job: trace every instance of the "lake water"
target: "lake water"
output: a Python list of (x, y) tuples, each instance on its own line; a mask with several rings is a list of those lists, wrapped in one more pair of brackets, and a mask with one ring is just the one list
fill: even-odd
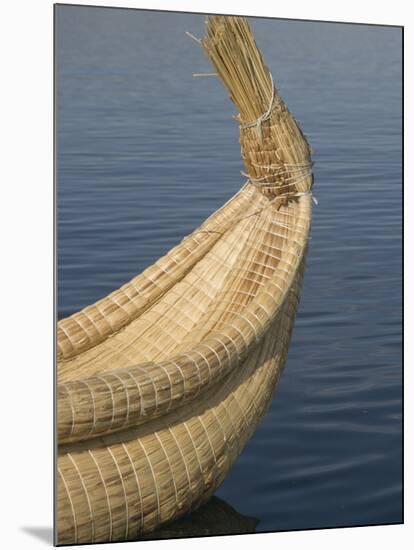
[[(256, 37), (282, 96), (299, 121), (314, 150), (315, 194), (320, 203), (315, 209), (304, 287), (286, 367), (270, 410), (218, 492), (217, 518), (211, 525), (195, 519), (192, 528), (178, 527), (179, 536), (229, 531), (265, 531), (402, 522), (402, 299), (401, 32), (400, 28), (258, 19), (249, 19)], [(172, 247), (243, 185), (237, 125), (231, 116), (237, 113), (220, 81), (216, 77), (194, 78), (191, 73), (212, 70), (199, 46), (185, 35), (186, 30), (200, 37), (204, 32), (204, 16), (197, 15), (61, 6), (57, 7), (57, 117), (58, 315), (60, 319), (99, 299), (137, 274)], [(235, 511), (235, 521), (222, 509)]]

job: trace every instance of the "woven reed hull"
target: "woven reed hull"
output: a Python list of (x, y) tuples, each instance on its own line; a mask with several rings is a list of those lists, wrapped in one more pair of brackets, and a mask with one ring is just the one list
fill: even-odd
[(58, 364), (58, 428), (59, 444), (89, 438), (145, 423), (193, 400), (236, 369), (242, 360), (250, 355), (258, 340), (265, 335), (289, 292), (306, 246), (310, 224), (311, 200), (306, 195), (278, 209), (253, 186), (246, 186), (242, 192), (248, 199), (247, 214), (228, 228), (217, 231), (220, 237), (200, 261), (143, 313), (119, 331), (90, 349)]
[[(75, 374), (77, 377), (82, 369), (73, 361), (87, 351), (99, 345), (134, 321), (171, 288), (183, 279), (186, 274), (201, 260), (238, 216), (251, 208), (250, 195), (244, 188), (208, 218), (199, 228), (144, 271), (106, 297), (76, 313), (58, 322), (57, 341), (57, 355), (60, 376), (65, 379)], [(85, 370), (84, 375), (89, 374), (90, 370)]]
[[(102, 542), (136, 539), (194, 510), (209, 499), (224, 478), (265, 413), (285, 362), (299, 295), (310, 228), (312, 203), (310, 193), (313, 184), (309, 147), (299, 127), (272, 85), (273, 81), (258, 51), (247, 23), (237, 18), (211, 17), (208, 24), (208, 38), (202, 43), (240, 111), (240, 143), (249, 179), (242, 189), (193, 233), (153, 265), (111, 295), (58, 323), (58, 356), (57, 421), (58, 445), (57, 538), (59, 544)], [(259, 123), (250, 121), (262, 113), (266, 115)]]
[(207, 501), (221, 483), (266, 411), (285, 362), (297, 307), (304, 266), (303, 259), (287, 298), (271, 328), (249, 358), (241, 365), (236, 375), (228, 376), (225, 381), (198, 402), (133, 430), (61, 447), (58, 458), (57, 524), (59, 544), (65, 544), (133, 540), (197, 508)]

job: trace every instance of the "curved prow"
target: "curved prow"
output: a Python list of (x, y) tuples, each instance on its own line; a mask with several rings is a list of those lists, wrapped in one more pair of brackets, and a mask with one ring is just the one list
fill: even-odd
[[(134, 539), (194, 510), (207, 501), (220, 485), (267, 410), (284, 366), (302, 284), (311, 218), (312, 203), (310, 195), (312, 183), (310, 149), (297, 124), (279, 96), (245, 19), (213, 16), (207, 20), (207, 37), (201, 42), (240, 111), (240, 139), (249, 181), (231, 201), (188, 239), (172, 251), (167, 264), (162, 258), (149, 273), (146, 289), (140, 295), (128, 321), (109, 301), (112, 325), (110, 336), (90, 334), (90, 341), (84, 342), (79, 331), (69, 343), (58, 370), (58, 411), (57, 516), (59, 544), (77, 544)], [(132, 307), (124, 298), (118, 308)], [(138, 275), (133, 284), (144, 283), (144, 277)], [(86, 322), (84, 316), (71, 321)]]
[[(188, 345), (160, 360), (142, 359), (142, 355), (130, 355), (128, 365), (116, 363), (116, 356), (121, 357), (131, 344), (113, 338), (115, 331), (110, 334), (108, 345), (112, 344), (113, 351), (97, 351), (90, 363), (95, 362), (93, 374), (88, 375), (88, 358), (82, 362), (82, 375), (60, 383), (58, 390), (58, 435), (60, 443), (76, 441), (126, 429), (165, 415), (197, 397), (233, 371), (252, 351), (265, 334), (285, 301), (305, 252), (310, 221), (310, 201), (303, 196), (309, 194), (312, 182), (309, 146), (297, 124), (280, 97), (255, 42), (249, 26), (243, 18), (214, 16), (207, 19), (207, 37), (202, 40), (202, 45), (239, 109), (240, 139), (249, 182), (255, 189), (251, 189), (249, 210), (240, 213), (234, 201), (233, 218), (229, 219), (229, 207), (211, 217), (213, 221), (205, 224), (203, 245), (199, 244), (197, 231), (184, 242), (184, 252), (191, 244), (193, 256), (177, 267), (172, 258), (179, 251), (178, 247), (142, 274), (149, 290), (138, 297), (141, 309), (136, 305), (130, 321), (139, 316), (173, 286), (175, 272), (177, 284), (197, 263), (197, 255), (214, 256), (213, 246), (216, 241), (226, 248), (227, 230), (237, 231), (250, 216), (255, 216), (255, 222), (245, 230), (251, 235), (235, 266), (240, 272), (236, 278), (227, 273), (225, 292), (234, 299), (219, 318), (214, 311), (223, 308), (223, 294), (212, 300), (212, 310), (192, 326), (191, 331), (203, 333), (201, 340), (187, 339)], [(288, 202), (299, 202), (294, 215), (288, 209)], [(120, 316), (118, 332), (125, 325), (125, 317)], [(101, 366), (106, 353), (110, 357), (105, 364)], [(205, 285), (208, 290), (211, 283), (206, 276)], [(125, 312), (126, 305), (123, 301), (120, 314)], [(285, 213), (278, 211), (283, 204), (286, 208)], [(130, 338), (138, 340), (137, 334), (130, 334)], [(249, 297), (240, 303), (240, 295)], [(201, 324), (209, 327), (204, 334)], [(106, 299), (113, 305), (111, 295)], [(146, 277), (153, 268), (153, 276)]]
[(248, 179), (266, 195), (272, 197), (279, 197), (281, 202), (311, 191), (313, 179), (312, 174), (311, 151), (306, 139), (295, 119), (288, 109), (278, 92), (270, 72), (264, 61), (249, 25), (244, 17), (212, 16), (206, 20), (207, 34), (202, 43), (209, 58), (230, 94), (230, 97), (240, 111), (238, 118), (240, 125), (240, 143)]

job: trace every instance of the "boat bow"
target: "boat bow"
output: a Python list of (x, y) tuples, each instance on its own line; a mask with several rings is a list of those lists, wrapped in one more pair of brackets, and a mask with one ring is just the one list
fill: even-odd
[(246, 181), (239, 192), (180, 244), (140, 275), (104, 299), (58, 324), (58, 526), (60, 543), (88, 542), (133, 539), (196, 508), (210, 497), (222, 481), (265, 412), (284, 365), (301, 287), (311, 220), (313, 179), (309, 144), (281, 98), (244, 18), (214, 16), (207, 18), (206, 37), (200, 42), (239, 110), (240, 141)]

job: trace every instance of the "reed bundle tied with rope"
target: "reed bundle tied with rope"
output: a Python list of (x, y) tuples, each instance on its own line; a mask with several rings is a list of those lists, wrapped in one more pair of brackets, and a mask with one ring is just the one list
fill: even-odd
[(58, 542), (63, 544), (134, 539), (201, 506), (217, 489), (268, 407), (273, 390), (284, 365), (299, 295), (311, 218), (311, 197), (312, 177), (309, 145), (278, 94), (245, 18), (214, 16), (207, 18), (207, 34), (201, 44), (240, 111), (240, 139), (248, 180), (236, 195), (164, 257), (111, 295), (58, 323), (58, 493)]
[(214, 21), (210, 20), (207, 26), (207, 36), (202, 42), (209, 58), (216, 68), (217, 73), (230, 93), (230, 97), (240, 110), (237, 118), (240, 124), (240, 143), (249, 181), (260, 188), (264, 194), (285, 200), (298, 194), (310, 192), (312, 185), (312, 165), (310, 160), (311, 150), (300, 128), (278, 93), (271, 74), (264, 62), (247, 21), (243, 18), (219, 16)]

